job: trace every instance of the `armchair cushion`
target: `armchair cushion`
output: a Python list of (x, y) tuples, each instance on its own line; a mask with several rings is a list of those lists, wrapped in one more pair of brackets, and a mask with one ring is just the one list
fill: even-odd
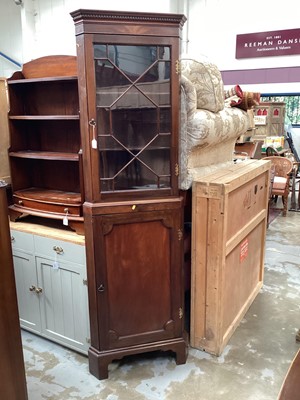
[(195, 89), (196, 93), (196, 104), (197, 108), (207, 110), (216, 113), (224, 108), (224, 87), (221, 74), (216, 65), (208, 61), (203, 62), (192, 59), (187, 59), (183, 58), (181, 61), (181, 69), (182, 75), (186, 77), (191, 82)]
[(273, 191), (280, 191), (284, 192), (285, 191), (288, 179), (284, 177), (281, 177), (275, 176), (273, 182)]

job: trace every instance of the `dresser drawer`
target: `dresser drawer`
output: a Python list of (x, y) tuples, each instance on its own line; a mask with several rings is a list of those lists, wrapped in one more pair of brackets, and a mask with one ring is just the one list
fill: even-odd
[(73, 216), (82, 216), (82, 209), (81, 204), (69, 204), (67, 203), (63, 204), (51, 202), (41, 199), (37, 200), (29, 198), (24, 197), (19, 194), (14, 194), (13, 201), (16, 206), (20, 208), (24, 208), (24, 212), (26, 213), (26, 209), (38, 211), (43, 212), (51, 213), (55, 213), (64, 216), (66, 215), (66, 210), (68, 211), (68, 215)]
[(66, 261), (85, 265), (85, 246), (72, 243), (56, 239), (40, 236), (34, 236), (35, 254), (45, 257), (49, 257), (58, 261)]
[(34, 244), (33, 235), (29, 233), (24, 232), (15, 230), (11, 230), (11, 236), (12, 250), (17, 250), (26, 252), (32, 254), (34, 251)]

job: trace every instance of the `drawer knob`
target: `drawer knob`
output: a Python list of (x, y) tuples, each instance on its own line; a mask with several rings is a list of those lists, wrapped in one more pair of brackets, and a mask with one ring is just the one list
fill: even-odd
[(60, 255), (64, 253), (64, 251), (62, 247), (58, 246), (53, 246), (53, 250), (58, 254), (60, 254)]
[(42, 293), (43, 289), (39, 287), (35, 289), (35, 292), (38, 294)]
[(23, 205), (23, 201), (21, 200), (19, 200), (18, 203), (19, 205)]
[(29, 288), (30, 293), (31, 292), (36, 291), (36, 287), (33, 285), (32, 284)]

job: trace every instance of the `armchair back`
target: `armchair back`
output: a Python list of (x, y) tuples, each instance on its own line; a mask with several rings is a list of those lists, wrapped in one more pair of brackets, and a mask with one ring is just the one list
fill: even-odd
[(192, 185), (193, 180), (213, 172), (217, 169), (233, 163), (233, 155), (235, 143), (238, 137), (247, 131), (250, 125), (250, 120), (247, 112), (236, 107), (225, 106), (224, 86), (221, 74), (216, 65), (208, 61), (198, 61), (194, 59), (183, 58), (180, 62), (181, 66), (181, 115), (180, 128), (179, 157), (180, 161), (179, 176), (179, 185), (182, 190), (188, 190)]

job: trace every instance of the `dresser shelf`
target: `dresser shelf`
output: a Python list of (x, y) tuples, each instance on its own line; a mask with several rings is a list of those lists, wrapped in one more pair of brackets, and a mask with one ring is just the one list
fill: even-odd
[(29, 151), (10, 152), (9, 155), (11, 157), (27, 158), (36, 159), (52, 160), (73, 161), (77, 161), (79, 160), (79, 156), (80, 155), (71, 153), (55, 152), (36, 152), (28, 150)]
[[(10, 216), (12, 221), (28, 215), (38, 215), (47, 218), (62, 219), (62, 224), (73, 219), (83, 221), (82, 205), (84, 200), (81, 141), (80, 132), (78, 87), (76, 57), (72, 56), (47, 56), (32, 61), (23, 65), (23, 70), (15, 73), (8, 80), (8, 89), (10, 108), (8, 116), (10, 132), (10, 144), (9, 155), (13, 196), (13, 203), (10, 207)], [(83, 231), (82, 227), (78, 230)]]

